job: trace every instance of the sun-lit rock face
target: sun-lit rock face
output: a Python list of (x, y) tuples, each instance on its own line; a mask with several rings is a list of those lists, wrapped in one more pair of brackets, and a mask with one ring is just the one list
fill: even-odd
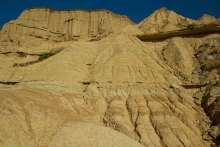
[[(188, 18), (182, 17), (184, 16), (179, 15), (172, 11), (167, 9), (168, 8), (162, 8), (158, 10), (157, 10), (154, 12), (148, 17), (138, 24), (140, 29), (146, 33), (149, 34), (160, 32), (164, 32), (177, 30), (180, 29), (185, 26), (189, 24), (192, 24), (194, 21)], [(152, 31), (153, 30), (155, 31)]]
[(126, 16), (115, 14), (107, 10), (93, 10), (89, 11), (83, 10), (71, 10), (67, 11), (61, 10), (52, 10), (48, 8), (30, 8), (22, 12), (18, 19), (10, 21), (4, 25), (0, 34), (0, 52), (8, 52), (6, 51), (14, 52), (14, 51), (31, 53), (32, 54), (37, 54), (43, 52), (49, 51), (55, 48), (59, 48), (59, 46), (54, 47), (54, 43), (60, 42), (75, 41), (85, 39), (85, 40), (94, 39), (100, 37), (102, 38), (109, 34), (120, 31), (120, 30), (128, 25), (134, 25), (134, 23)]
[(213, 16), (205, 14), (199, 19), (197, 20), (193, 20), (189, 18), (184, 17), (180, 15), (179, 15), (172, 11), (167, 9), (168, 8), (162, 8), (160, 9), (155, 11), (148, 17), (142, 21), (138, 24), (140, 30), (141, 30), (146, 34), (162, 33), (176, 31), (192, 28), (197, 26), (198, 25), (208, 24), (213, 22), (216, 20)]
[[(105, 17), (108, 24), (104, 30), (108, 32), (114, 30), (111, 34), (100, 35), (100, 32), (96, 30), (96, 37), (92, 37), (83, 31), (91, 30), (90, 25), (79, 31), (80, 35), (77, 40), (65, 40), (57, 42), (50, 38), (45, 40), (43, 31), (39, 35), (43, 38), (28, 34), (24, 34), (17, 40), (12, 41), (2, 38), (0, 56), (0, 146), (4, 147), (13, 146), (53, 147), (72, 146), (125, 146), (147, 146), (158, 147), (167, 146), (171, 147), (182, 146), (208, 147), (217, 145), (220, 133), (219, 110), (219, 46), (220, 35), (213, 32), (199, 36), (185, 35), (174, 36), (172, 29), (163, 40), (146, 40), (155, 34), (144, 34), (145, 31), (139, 29), (137, 25), (131, 23), (127, 18), (105, 11), (85, 11), (81, 10), (71, 11), (52, 11), (48, 9), (30, 9), (24, 11), (18, 19), (7, 24), (1, 32), (5, 33), (6, 27), (23, 25), (19, 30), (28, 32), (32, 28), (35, 33), (36, 26), (47, 30), (46, 36), (52, 31), (62, 33), (65, 29), (65, 23), (61, 26), (60, 22), (67, 22), (82, 20), (86, 22), (93, 18), (92, 14)], [(180, 20), (173, 17), (173, 13), (164, 8), (157, 11), (162, 23), (165, 16), (177, 24)], [(157, 30), (157, 20), (152, 16), (151, 20)], [(140, 34), (148, 35), (144, 41), (140, 39)], [(53, 17), (52, 22), (48, 24), (47, 20)], [(68, 20), (74, 16), (77, 20)], [(95, 27), (100, 26), (93, 21)], [(36, 16), (35, 11), (41, 14)], [(8, 32), (9, 36), (15, 35)], [(117, 23), (111, 26), (112, 22)]]
[(203, 23), (209, 23), (216, 20), (216, 18), (212, 16), (207, 14), (203, 14), (201, 18), (197, 20)]
[(13, 35), (11, 39), (13, 40), (19, 36), (24, 35), (28, 35), (46, 39), (57, 41), (65, 41), (72, 40), (80, 38), (97, 37), (103, 35), (109, 34), (121, 29), (129, 24), (134, 24), (126, 16), (118, 15), (106, 10), (94, 10), (90, 11), (80, 10), (71, 10), (67, 11), (61, 10), (52, 10), (48, 8), (31, 8), (25, 10), (15, 21), (11, 21), (4, 26), (2, 30), (2, 36), (6, 38), (8, 34)]

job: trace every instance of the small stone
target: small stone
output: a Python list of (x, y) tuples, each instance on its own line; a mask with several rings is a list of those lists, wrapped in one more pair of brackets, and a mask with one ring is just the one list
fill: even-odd
[(202, 136), (203, 139), (207, 141), (212, 140), (212, 139), (209, 135), (205, 134)]
[(220, 96), (220, 87), (214, 87), (211, 89), (210, 96), (217, 97), (215, 96)]
[(203, 95), (204, 94), (200, 91), (198, 92), (194, 95), (194, 97), (195, 99), (200, 100), (202, 99)]
[(180, 87), (176, 84), (171, 84), (170, 87), (173, 88), (178, 88)]
[(215, 58), (211, 55), (210, 55), (206, 57), (208, 60), (213, 60)]
[(218, 130), (218, 126), (212, 126), (209, 132), (209, 135), (213, 137), (213, 138), (217, 138), (217, 137), (220, 133), (219, 128)]
[(194, 102), (197, 106), (201, 106), (201, 100), (195, 99)]

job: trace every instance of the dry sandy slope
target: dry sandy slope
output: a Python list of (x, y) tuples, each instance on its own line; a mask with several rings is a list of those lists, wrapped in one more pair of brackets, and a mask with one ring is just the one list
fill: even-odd
[[(58, 125), (56, 121), (60, 122), (61, 130), (65, 130), (66, 126), (62, 122), (71, 118), (70, 123), (75, 122), (75, 119), (80, 122), (88, 122), (103, 125), (118, 131), (138, 141), (145, 146), (208, 146), (209, 143), (202, 139), (203, 129), (207, 129), (208, 125), (199, 120), (206, 118), (200, 108), (193, 102), (192, 95), (195, 91), (182, 88), (176, 89), (169, 88), (170, 85), (175, 84), (179, 85), (183, 82), (174, 74), (176, 65), (168, 64), (161, 60), (158, 54), (154, 49), (163, 47), (166, 44), (146, 44), (142, 42), (135, 37), (124, 34), (113, 35), (96, 42), (78, 42), (70, 44), (70, 46), (57, 54), (39, 63), (23, 67), (9, 67), (0, 69), (1, 74), (0, 81), (5, 82), (20, 82), (20, 84), (8, 87), (13, 87), (18, 90), (3, 88), (1, 93), (2, 107), (2, 111), (8, 111), (11, 105), (16, 104), (11, 113), (11, 117), (17, 117), (17, 111), (24, 113), (23, 120), (19, 120), (28, 128), (21, 129), (21, 134), (24, 130), (32, 134), (33, 138), (29, 143), (38, 144), (44, 139), (41, 131), (38, 129), (47, 124), (48, 120), (43, 117), (50, 118), (50, 126)], [(2, 129), (7, 135), (12, 134), (7, 129), (12, 127), (19, 132), (18, 127), (13, 123), (3, 122)], [(43, 110), (36, 116), (30, 116), (33, 112), (32, 107), (39, 103)], [(23, 137), (27, 140), (14, 139), (15, 143), (26, 143), (29, 138)], [(23, 112), (24, 107), (31, 104), (29, 112)], [(21, 98), (23, 102), (13, 102), (16, 97)], [(55, 127), (47, 131), (50, 134), (56, 131)], [(63, 136), (61, 132), (55, 134), (55, 138)], [(180, 48), (179, 44), (169, 43), (167, 47), (176, 45)], [(50, 139), (47, 143), (50, 144), (57, 140)], [(189, 59), (184, 67), (192, 64)], [(4, 105), (7, 101), (11, 102), (9, 106)], [(4, 116), (6, 120), (11, 119), (8, 115)], [(191, 71), (186, 70), (185, 73), (191, 75)], [(35, 124), (35, 117), (40, 121)], [(2, 142), (7, 143), (6, 137)], [(65, 142), (60, 143), (65, 143), (69, 142), (68, 137)], [(185, 54), (191, 54), (190, 50)], [(175, 58), (171, 56), (169, 59)], [(171, 60), (166, 62), (174, 62)], [(8, 123), (8, 126), (3, 125)], [(56, 94), (53, 94), (54, 90)]]
[[(219, 136), (219, 95), (218, 91), (219, 71), (219, 34), (200, 35), (196, 37), (188, 36), (170, 37), (162, 41), (144, 42), (140, 40), (134, 35), (140, 34), (146, 30), (131, 24), (127, 18), (104, 11), (86, 12), (81, 10), (76, 12), (83, 16), (88, 13), (95, 20), (91, 31), (94, 36), (85, 36), (77, 41), (73, 40), (65, 41), (65, 36), (59, 36), (60, 41), (54, 40), (53, 36), (47, 40), (43, 33), (42, 37), (25, 34), (18, 38), (11, 38), (1, 38), (0, 61), (5, 61), (0, 66), (0, 146), (106, 146), (150, 146), (154, 147), (163, 146), (175, 147), (180, 146), (212, 146)], [(172, 28), (179, 27), (179, 23), (183, 21), (188, 25), (196, 21), (187, 19), (163, 8), (157, 11), (140, 24), (143, 28), (148, 27), (148, 19), (152, 22), (150, 30), (164, 29), (172, 32)], [(98, 16), (104, 16), (106, 21), (110, 18), (118, 25), (112, 33), (101, 35), (96, 29), (100, 28)], [(40, 55), (45, 52), (53, 52), (57, 50), (61, 51), (45, 60), (38, 62), (28, 62), (37, 60)], [(39, 11), (38, 8), (24, 11), (17, 21), (27, 23), (20, 18), (25, 18), (27, 11)], [(53, 15), (61, 15), (56, 11), (45, 9), (40, 10), (40, 14), (54, 13)], [(104, 23), (100, 26), (107, 26), (107, 32), (112, 30), (112, 23)], [(213, 22), (213, 18), (204, 16), (201, 21)], [(67, 12), (61, 11), (64, 16), (75, 11)], [(57, 29), (59, 25), (55, 25), (48, 28)], [(45, 26), (45, 22), (33, 25)], [(15, 63), (22, 63), (21, 66), (13, 66)], [(12, 22), (5, 27), (10, 27)], [(162, 24), (169, 21), (167, 25)], [(73, 23), (74, 27), (78, 23)], [(25, 62), (29, 63), (23, 66)], [(210, 119), (205, 113), (209, 115)]]

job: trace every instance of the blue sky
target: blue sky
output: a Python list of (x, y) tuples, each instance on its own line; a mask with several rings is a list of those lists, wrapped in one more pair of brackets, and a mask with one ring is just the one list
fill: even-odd
[(189, 18), (196, 19), (200, 18), (204, 14), (209, 14), (215, 16), (216, 18), (220, 18), (220, 0), (206, 0), (208, 1), (202, 0), (104, 0), (48, 0), (0, 0), (0, 30), (3, 25), (9, 21), (17, 18), (24, 9), (31, 7), (49, 7), (52, 9), (77, 9), (82, 8), (87, 10), (98, 9), (107, 9), (115, 13), (120, 14), (127, 15), (133, 22), (138, 23), (148, 16), (154, 11), (162, 7), (166, 7), (169, 9), (174, 11), (179, 14)]

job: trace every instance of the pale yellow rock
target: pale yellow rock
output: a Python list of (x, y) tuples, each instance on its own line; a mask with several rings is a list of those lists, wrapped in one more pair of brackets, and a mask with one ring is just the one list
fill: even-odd
[(139, 26), (132, 25), (128, 25), (121, 30), (119, 31), (122, 33), (128, 34), (131, 35), (138, 35), (145, 34), (137, 27)]
[(159, 30), (162, 32), (174, 31), (179, 29), (179, 28), (172, 24), (169, 23), (165, 25)]
[[(174, 66), (168, 67), (164, 61), (159, 61), (160, 58), (155, 50), (139, 40), (136, 37), (123, 34), (118, 35), (113, 35), (96, 42), (81, 42), (71, 43), (70, 47), (66, 48), (57, 54), (39, 63), (24, 67), (8, 68), (0, 69), (0, 81), (9, 82), (21, 82), (21, 85), (11, 86), (17, 89), (27, 89), (28, 91), (32, 89), (38, 93), (46, 96), (53, 102), (50, 105), (58, 110), (63, 109), (70, 111), (79, 118), (90, 123), (105, 125), (132, 138), (146, 146), (163, 146), (164, 144), (170, 146), (178, 146), (183, 142), (190, 146), (202, 146), (206, 143), (201, 138), (201, 133), (197, 125), (197, 111), (194, 110), (195, 106), (191, 99), (183, 98), (184, 104), (178, 101), (179, 97), (168, 87), (173, 83), (181, 84), (182, 83), (176, 76), (172, 74)], [(63, 135), (62, 131), (54, 136), (59, 137), (63, 136), (68, 141), (65, 142), (50, 141), (51, 145), (57, 144), (62, 145), (74, 143), (73, 141), (69, 141), (68, 137)], [(178, 126), (179, 130), (169, 130), (173, 124), (168, 124), (180, 119), (185, 121), (178, 121)], [(169, 48), (182, 46), (178, 39), (175, 44), (169, 43)], [(56, 91), (58, 96), (51, 96), (54, 94), (46, 91)], [(21, 95), (21, 97), (25, 97), (23, 92), (15, 95)], [(195, 140), (186, 139), (190, 136)], [(188, 121), (187, 116), (190, 114), (191, 116)], [(71, 133), (71, 129), (69, 127), (67, 130)], [(179, 140), (180, 134), (183, 139)], [(79, 145), (81, 141), (75, 142)], [(168, 107), (173, 108), (172, 112)], [(26, 141), (22, 140), (28, 144), (27, 137)], [(61, 130), (65, 130), (65, 125)], [(163, 140), (159, 139), (163, 135)], [(55, 131), (52, 127), (51, 132)], [(47, 102), (41, 102), (43, 105)], [(53, 114), (44, 114), (49, 116)], [(169, 119), (163, 119), (169, 116)], [(186, 51), (187, 54), (192, 53)], [(187, 129), (187, 132), (182, 131)], [(169, 138), (172, 138), (172, 143)], [(27, 96), (32, 98), (33, 96)]]
[[(52, 147), (74, 146), (78, 147), (85, 146), (143, 146), (158, 147), (167, 146), (171, 147), (182, 146), (209, 147), (213, 141), (209, 139), (208, 133), (211, 123), (200, 105), (195, 104), (194, 95), (200, 90), (206, 88), (200, 84), (206, 80), (213, 82), (213, 78), (218, 79), (218, 70), (202, 75), (200, 65), (208, 52), (201, 52), (203, 46), (212, 50), (217, 49), (219, 34), (204, 35), (199, 37), (189, 36), (172, 36), (172, 32), (179, 30), (196, 21), (186, 18), (164, 8), (157, 11), (138, 25), (133, 24), (128, 18), (105, 10), (89, 11), (80, 10), (68, 11), (55, 11), (48, 9), (38, 9), (32, 8), (24, 11), (17, 20), (12, 21), (5, 25), (1, 32), (0, 61), (0, 146), (7, 147), (27, 146)], [(171, 37), (154, 41), (141, 41), (135, 36), (144, 33), (148, 35), (164, 32), (170, 33)], [(43, 53), (57, 53), (42, 61), (38, 61), (38, 57), (46, 54)], [(219, 59), (213, 52), (213, 59)], [(14, 66), (14, 63), (19, 63), (19, 66)]]
[[(85, 117), (86, 112), (91, 115), (88, 117), (92, 118), (91, 114), (92, 111), (86, 106), (83, 115), (83, 119), (76, 115), (80, 114), (83, 107), (80, 106), (83, 104), (81, 100), (75, 100), (71, 102), (71, 97), (75, 95), (63, 95), (60, 93), (50, 93), (40, 90), (32, 89), (22, 89), (20, 90), (16, 90), (13, 92), (6, 90), (1, 90), (1, 95), (0, 104), (2, 113), (1, 114), (0, 126), (1, 130), (0, 134), (1, 140), (0, 144), (2, 147), (13, 146), (60, 146), (73, 146), (77, 147), (84, 146), (130, 146), (144, 146), (128, 137), (113, 130), (97, 124), (97, 125), (89, 123), (84, 119)], [(70, 109), (74, 107), (68, 107), (70, 103), (79, 106), (78, 109)]]
[(71, 40), (75, 38), (79, 38), (99, 36), (105, 34), (111, 33), (121, 29), (127, 25), (134, 24), (126, 16), (118, 15), (106, 10), (94, 10), (90, 11), (80, 10), (58, 11), (47, 8), (31, 8), (25, 10), (18, 18), (17, 20), (9, 22), (9, 23), (3, 26), (2, 33), (3, 38), (9, 33), (14, 33), (14, 35), (11, 39), (18, 37), (17, 35), (27, 35), (34, 36), (40, 38), (51, 39), (55, 41)]
[[(138, 25), (140, 29), (141, 30), (147, 34), (154, 33), (158, 31), (161, 32), (165, 32), (170, 31), (177, 30), (181, 28), (183, 28), (190, 24), (196, 23), (196, 21), (188, 18), (182, 17), (184, 16), (179, 15), (172, 11), (167, 9), (167, 8), (164, 7), (154, 12), (148, 17), (139, 23)], [(153, 28), (157, 31), (152, 31), (152, 29)], [(151, 31), (149, 31), (149, 28), (151, 28)]]
[(18, 19), (11, 21), (4, 25), (0, 34), (1, 35), (0, 40), (0, 52), (15, 51), (24, 52), (34, 54), (50, 51), (57, 42), (70, 41), (75, 41), (81, 39), (98, 37), (107, 35), (111, 33), (116, 32), (128, 25), (134, 25), (134, 23), (126, 16), (115, 14), (107, 10), (93, 10), (89, 11), (83, 10), (74, 10), (64, 11), (52, 10), (48, 8), (30, 8), (22, 12)]
[(216, 18), (212, 16), (207, 14), (203, 14), (201, 18), (198, 19), (198, 21), (199, 21), (206, 24), (212, 22), (216, 20)]
[(168, 64), (169, 65), (173, 67), (175, 69), (182, 72), (187, 75), (191, 75), (194, 68), (193, 65), (193, 48), (183, 40), (180, 38), (174, 38), (176, 39), (171, 39), (171, 40), (165, 48), (163, 53), (164, 57)]

